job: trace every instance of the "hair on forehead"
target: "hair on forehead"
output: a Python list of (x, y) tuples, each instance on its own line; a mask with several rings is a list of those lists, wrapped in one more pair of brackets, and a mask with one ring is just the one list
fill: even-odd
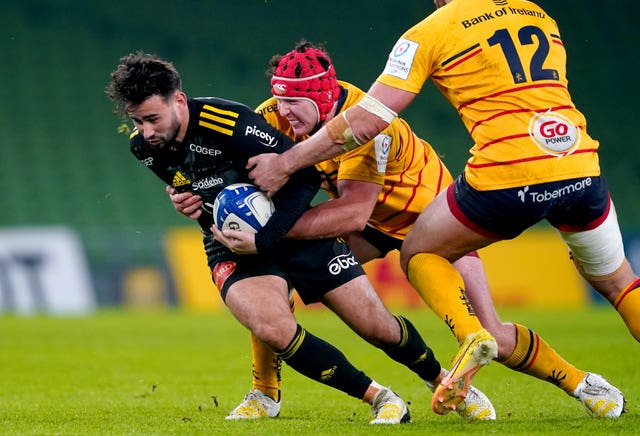
[(111, 80), (105, 92), (114, 103), (114, 111), (124, 115), (127, 106), (137, 106), (153, 95), (158, 95), (166, 100), (176, 92), (181, 90), (182, 85), (180, 75), (172, 63), (162, 59), (156, 55), (137, 51), (121, 58), (119, 64), (111, 74)]

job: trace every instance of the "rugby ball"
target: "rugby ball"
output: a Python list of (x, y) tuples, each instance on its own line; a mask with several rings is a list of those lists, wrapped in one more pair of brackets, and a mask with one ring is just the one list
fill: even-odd
[(229, 185), (222, 189), (218, 194), (214, 202), (213, 209), (213, 215), (214, 221), (218, 228), (224, 230), (228, 229), (244, 231), (254, 233), (258, 232), (268, 221), (274, 211), (274, 205), (270, 198), (258, 188), (252, 184), (242, 183), (238, 183)]

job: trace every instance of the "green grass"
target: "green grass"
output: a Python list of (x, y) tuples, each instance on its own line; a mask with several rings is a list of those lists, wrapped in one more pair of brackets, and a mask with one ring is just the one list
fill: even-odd
[[(479, 372), (473, 382), (491, 398), (499, 415), (496, 422), (467, 422), (452, 414), (442, 417), (430, 412), (430, 394), (416, 376), (355, 336), (334, 316), (322, 310), (299, 308), (296, 316), (307, 329), (337, 345), (357, 365), (382, 384), (389, 385), (411, 404), (413, 423), (392, 428), (368, 426), (371, 416), (368, 406), (344, 394), (304, 378), (285, 366), (282, 410), (279, 419), (255, 422), (226, 422), (224, 418), (251, 386), (249, 335), (226, 311), (214, 314), (197, 314), (180, 312), (142, 313), (121, 311), (101, 312), (92, 317), (68, 318), (0, 316), (0, 434), (161, 435), (237, 434), (242, 435), (294, 435), (340, 434), (344, 435), (407, 434), (636, 434), (640, 425), (640, 348), (611, 308), (571, 312), (501, 311), (504, 318), (523, 323), (537, 331), (578, 367), (603, 374), (624, 391), (628, 401), (628, 413), (616, 421), (589, 417), (581, 404), (551, 385), (509, 370), (495, 363)], [(403, 311), (414, 322), (445, 365), (456, 350), (453, 337), (435, 317), (426, 310)]]

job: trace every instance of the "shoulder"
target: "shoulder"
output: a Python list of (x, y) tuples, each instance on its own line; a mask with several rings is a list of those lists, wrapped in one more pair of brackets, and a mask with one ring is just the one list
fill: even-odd
[(351, 107), (356, 105), (362, 98), (365, 94), (365, 92), (356, 86), (348, 82), (338, 81), (340, 85), (346, 92), (346, 96), (345, 101), (341, 109), (343, 111)]
[(278, 109), (277, 99), (275, 97), (271, 97), (260, 104), (255, 110), (256, 113), (261, 116), (271, 125), (281, 130), (285, 130), (289, 127), (289, 123), (286, 118), (281, 116)]
[(240, 114), (253, 113), (253, 110), (245, 104), (236, 101), (224, 99), (216, 97), (198, 97), (191, 100), (193, 105), (193, 109), (199, 113), (216, 113), (226, 115), (230, 117), (239, 116)]
[(277, 103), (277, 99), (275, 97), (271, 97), (264, 101), (258, 106), (256, 107), (255, 112), (263, 116), (266, 116), (274, 113), (278, 113)]
[(199, 97), (191, 100), (190, 110), (192, 119), (189, 124), (197, 131), (204, 131), (210, 134), (229, 136), (234, 136), (234, 131), (240, 127), (250, 123), (255, 123), (262, 119), (260, 115), (256, 113), (248, 106), (240, 102), (214, 97)]

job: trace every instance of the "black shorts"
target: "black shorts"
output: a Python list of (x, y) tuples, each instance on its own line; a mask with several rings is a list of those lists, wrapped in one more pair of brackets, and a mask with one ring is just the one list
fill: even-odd
[(371, 226), (368, 225), (359, 233), (365, 240), (376, 248), (381, 254), (381, 258), (386, 256), (390, 252), (394, 250), (400, 250), (403, 240), (390, 236)]
[(209, 266), (212, 272), (213, 280), (219, 290), (224, 301), (230, 285), (244, 278), (265, 275), (275, 275), (287, 281), (290, 287), (294, 287), (305, 304), (315, 303), (321, 300), (324, 294), (340, 286), (365, 273), (346, 243), (340, 238), (316, 240), (302, 240), (284, 239), (273, 252), (265, 255), (237, 255), (213, 239), (213, 234), (204, 232), (204, 244)]
[(460, 222), (478, 233), (494, 239), (510, 239), (514, 238), (530, 227), (542, 220), (546, 220), (557, 229), (570, 232), (590, 230), (598, 226), (607, 217), (610, 206), (610, 200), (608, 187), (603, 177), (588, 177), (500, 190), (478, 191), (469, 186), (463, 174), (456, 179), (447, 189), (447, 199), (450, 210)]

